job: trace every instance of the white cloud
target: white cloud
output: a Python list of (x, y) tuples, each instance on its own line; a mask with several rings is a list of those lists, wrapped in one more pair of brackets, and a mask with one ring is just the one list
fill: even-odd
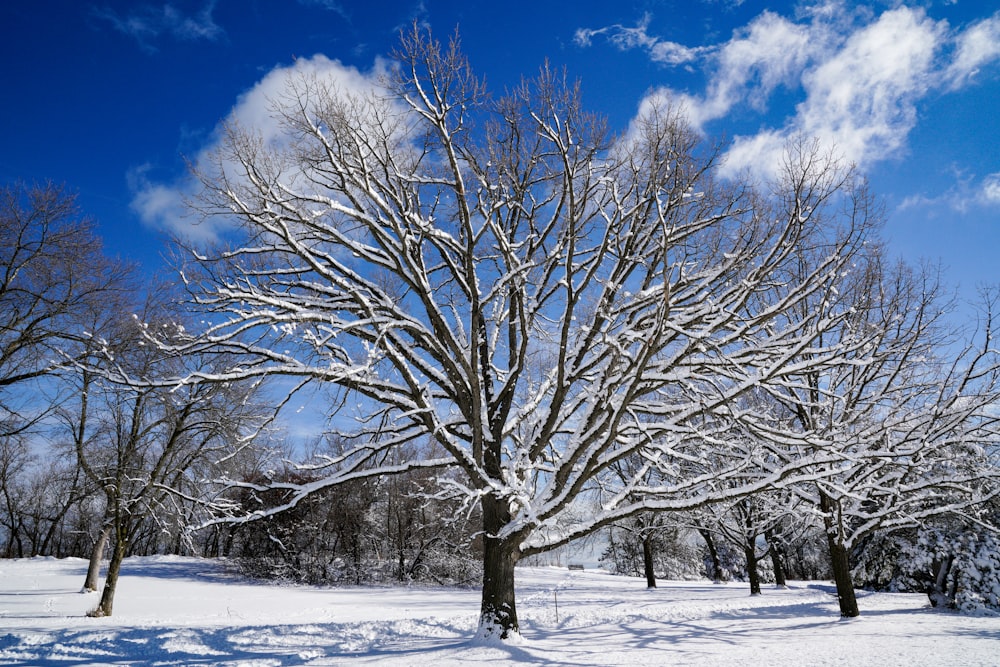
[(989, 175), (983, 179), (979, 192), (978, 200), (985, 205), (996, 206), (1000, 206), (1000, 171)]
[(779, 85), (796, 86), (798, 77), (805, 67), (827, 48), (830, 37), (825, 30), (797, 24), (766, 10), (719, 49), (715, 58), (715, 74), (710, 81), (706, 94), (698, 102), (693, 98), (688, 102), (694, 115), (693, 120), (698, 127), (709, 121), (724, 117), (735, 105), (746, 104), (760, 111), (765, 110), (767, 99)]
[[(650, 108), (669, 104), (683, 109), (692, 125), (701, 131), (710, 122), (724, 117), (738, 105), (747, 105), (761, 111), (766, 107), (767, 99), (778, 86), (796, 87), (803, 68), (827, 49), (831, 36), (792, 22), (766, 10), (745, 28), (736, 32), (731, 40), (720, 46), (707, 47), (692, 52), (692, 59), (699, 57), (710, 60), (713, 71), (705, 94), (696, 95), (663, 87), (654, 90), (639, 104), (638, 119)], [(744, 147), (748, 151), (761, 149), (773, 139), (763, 135)], [(581, 38), (578, 30), (578, 43), (585, 44), (590, 42)], [(640, 25), (644, 34), (646, 23)], [(636, 45), (641, 41), (634, 37)]]
[(300, 4), (308, 6), (318, 6), (336, 13), (345, 18), (349, 17), (340, 0), (299, 0)]
[(224, 34), (222, 28), (216, 24), (212, 16), (215, 8), (216, 0), (208, 0), (199, 9), (188, 12), (171, 2), (164, 3), (162, 7), (146, 4), (133, 7), (129, 13), (122, 15), (107, 7), (94, 9), (95, 15), (108, 22), (117, 30), (136, 39), (144, 49), (154, 50), (153, 41), (163, 36), (169, 36), (182, 41), (206, 40), (211, 41), (221, 38)]
[[(694, 127), (704, 130), (711, 122), (726, 118), (737, 108), (761, 113), (761, 129), (756, 136), (736, 136), (726, 156), (729, 175), (749, 168), (763, 175), (774, 175), (783, 144), (794, 137), (816, 138), (862, 168), (904, 154), (910, 132), (916, 124), (918, 104), (929, 92), (953, 90), (969, 83), (981, 67), (1000, 59), (1000, 13), (955, 32), (946, 22), (929, 18), (922, 8), (901, 6), (877, 14), (867, 5), (850, 6), (842, 0), (823, 0), (801, 7), (795, 20), (765, 10), (724, 43), (694, 48), (675, 45), (673, 51), (690, 55), (683, 60), (689, 67), (700, 63), (706, 74), (705, 89), (698, 91), (654, 90), (641, 105), (667, 99), (685, 108)], [(620, 48), (643, 48), (650, 52), (660, 41), (648, 32), (648, 16), (634, 28), (611, 27), (578, 32), (577, 42), (587, 46), (593, 36), (604, 35)], [(782, 87), (803, 98), (786, 116), (770, 123), (764, 115), (777, 89)]]
[(176, 188), (152, 181), (148, 175), (153, 165), (146, 164), (128, 171), (127, 178), (128, 185), (133, 194), (130, 208), (139, 215), (141, 221), (148, 226), (175, 235), (199, 242), (212, 240), (215, 236), (211, 226), (198, 224), (189, 210), (185, 202), (187, 187)]
[(957, 35), (954, 59), (946, 74), (953, 88), (960, 87), (974, 77), (982, 66), (1000, 58), (1000, 13), (976, 23)]
[[(252, 129), (266, 145), (276, 146), (285, 142), (284, 128), (273, 112), (275, 102), (288, 94), (290, 82), (313, 77), (318, 81), (334, 87), (343, 94), (363, 95), (377, 88), (380, 75), (384, 72), (384, 63), (378, 61), (371, 72), (364, 73), (321, 55), (306, 59), (298, 59), (293, 65), (275, 68), (240, 96), (209, 142), (190, 158), (196, 172), (211, 173), (221, 145), (224, 127), (231, 124)], [(196, 242), (213, 240), (226, 230), (227, 221), (217, 218), (202, 219), (191, 212), (187, 202), (196, 196), (198, 184), (193, 176), (187, 176), (168, 183), (157, 182), (148, 178), (149, 166), (134, 169), (129, 175), (129, 184), (133, 194), (131, 206), (144, 224)]]
[(991, 173), (980, 179), (958, 172), (955, 185), (940, 195), (930, 196), (919, 194), (908, 197), (898, 206), (898, 210), (919, 209), (930, 212), (945, 210), (961, 214), (988, 209), (1000, 209), (1000, 172)]
[(827, 48), (806, 63), (798, 74), (806, 97), (781, 127), (766, 129), (756, 137), (738, 137), (728, 155), (727, 166), (731, 173), (744, 169), (753, 169), (772, 176), (777, 168), (775, 146), (794, 136), (812, 137), (833, 148), (845, 159), (863, 167), (896, 156), (905, 148), (906, 139), (916, 122), (916, 104), (936, 81), (935, 56), (946, 35), (945, 25), (927, 18), (921, 10), (899, 8), (884, 13), (871, 23), (856, 30), (834, 48), (829, 26), (823, 22), (810, 26), (810, 33), (817, 33)]
[(733, 177), (743, 172), (749, 171), (764, 177), (775, 177), (780, 170), (786, 147), (791, 137), (783, 130), (764, 130), (755, 135), (739, 137), (735, 139), (724, 156), (724, 161), (721, 171), (725, 177)]
[(882, 14), (876, 21), (853, 34), (839, 51), (816, 67), (803, 73), (803, 82), (807, 95), (806, 101), (800, 105), (790, 127), (794, 132), (816, 137), (837, 147), (848, 160), (864, 165), (897, 155), (916, 121), (916, 103), (932, 85), (935, 78), (934, 57), (945, 36), (944, 25), (931, 20), (918, 10), (900, 8)]

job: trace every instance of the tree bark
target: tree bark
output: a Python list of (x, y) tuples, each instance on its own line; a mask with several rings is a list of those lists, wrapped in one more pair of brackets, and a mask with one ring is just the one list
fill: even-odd
[(647, 533), (643, 535), (642, 544), (643, 550), (644, 570), (648, 589), (654, 589), (657, 587), (655, 574), (652, 541), (652, 536)]
[(954, 559), (954, 555), (949, 555), (943, 559), (935, 559), (932, 563), (932, 571), (934, 575), (934, 581), (927, 591), (930, 602), (933, 607), (941, 606), (947, 608), (953, 608), (955, 602), (954, 595), (949, 596), (947, 589), (947, 581)]
[(520, 554), (518, 544), (510, 537), (497, 537), (500, 529), (510, 521), (510, 511), (506, 500), (487, 494), (481, 501), (484, 529), (483, 538), (484, 561), (481, 611), (478, 636), (482, 639), (513, 639), (520, 635), (516, 611), (514, 578), (516, 564)]
[(96, 591), (98, 588), (98, 584), (100, 565), (106, 545), (111, 529), (111, 525), (105, 525), (102, 529), (92, 549), (88, 570), (83, 588), (84, 591)]
[(698, 531), (705, 541), (709, 552), (713, 571), (710, 575), (714, 583), (722, 583), (722, 568), (717, 549), (711, 534), (707, 529), (699, 528)]
[(120, 568), (125, 556), (127, 543), (123, 535), (117, 535), (110, 560), (100, 603), (95, 609), (87, 615), (97, 617), (107, 617), (112, 615), (113, 605)]
[(773, 531), (767, 531), (765, 534), (765, 540), (767, 541), (769, 554), (771, 559), (775, 578), (775, 585), (779, 588), (786, 588), (787, 584), (784, 563), (784, 551), (780, 539), (778, 539)]
[(844, 543), (841, 519), (839, 512), (839, 503), (825, 494), (821, 493), (820, 497), (829, 548), (831, 567), (836, 587), (841, 617), (846, 618), (852, 618), (860, 615), (851, 574), (848, 551)]
[(760, 578), (758, 572), (755, 540), (750, 540), (744, 546), (747, 572), (750, 585), (750, 596), (762, 595)]

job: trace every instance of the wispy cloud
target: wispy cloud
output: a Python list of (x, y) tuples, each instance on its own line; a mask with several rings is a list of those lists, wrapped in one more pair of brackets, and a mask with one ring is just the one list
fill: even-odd
[(162, 5), (138, 4), (126, 13), (119, 13), (108, 7), (95, 8), (94, 13), (98, 18), (107, 22), (116, 30), (135, 39), (144, 50), (156, 51), (155, 42), (165, 36), (182, 41), (196, 41), (200, 40), (213, 41), (224, 36), (224, 31), (212, 18), (217, 0), (209, 0), (196, 9), (181, 7), (176, 3), (167, 2)]
[[(685, 55), (673, 61), (655, 56), (653, 49), (661, 42), (649, 32), (648, 16), (631, 30), (617, 26), (577, 31), (577, 44), (588, 46), (595, 35), (604, 35), (619, 48), (643, 48), (655, 62), (701, 68), (707, 76), (704, 90), (680, 91), (664, 87), (652, 92), (639, 111), (655, 99), (684, 106), (694, 126), (704, 129), (710, 122), (726, 118), (736, 107), (761, 112), (762, 127), (757, 134), (735, 137), (726, 157), (730, 174), (750, 169), (767, 176), (774, 173), (785, 145), (794, 136), (816, 137), (862, 168), (905, 152), (909, 134), (916, 124), (918, 103), (930, 93), (956, 90), (973, 82), (980, 68), (1000, 59), (1000, 14), (958, 30), (928, 16), (922, 8), (899, 6), (879, 14), (849, 6), (844, 0), (824, 0), (802, 8), (796, 18), (787, 18), (766, 10), (723, 43), (698, 47), (670, 46), (674, 52)], [(803, 95), (791, 113), (770, 124), (764, 114), (772, 97), (779, 86)]]
[(950, 211), (963, 214), (984, 209), (1000, 210), (1000, 171), (978, 178), (959, 173), (956, 178), (956, 184), (946, 191), (938, 195), (930, 196), (921, 194), (908, 197), (900, 203), (897, 210), (919, 209), (932, 214), (936, 211)]
[(945, 35), (943, 26), (927, 18), (921, 11), (905, 8), (884, 12), (873, 22), (858, 29), (837, 46), (825, 25), (811, 27), (811, 32), (820, 34), (823, 41), (837, 47), (811, 55), (798, 75), (806, 97), (782, 126), (763, 131), (755, 136), (737, 137), (727, 155), (727, 168), (733, 172), (749, 168), (772, 174), (785, 144), (795, 135), (814, 137), (833, 147), (848, 160), (864, 167), (899, 154), (916, 121), (916, 104), (934, 84), (936, 77), (934, 56)]
[(687, 47), (672, 41), (662, 40), (647, 33), (651, 17), (647, 13), (635, 27), (628, 27), (618, 24), (606, 27), (594, 29), (581, 28), (576, 31), (575, 40), (578, 45), (589, 46), (595, 37), (602, 37), (622, 50), (637, 48), (645, 49), (652, 61), (673, 65), (678, 65), (695, 60), (703, 50), (697, 47)]
[(300, 5), (309, 6), (314, 6), (323, 8), (331, 11), (337, 14), (346, 20), (351, 19), (341, 0), (298, 0)]
[(953, 60), (946, 73), (946, 77), (950, 81), (953, 88), (960, 87), (976, 76), (982, 66), (1000, 58), (1000, 12), (989, 18), (976, 23), (958, 34), (955, 39), (956, 48)]

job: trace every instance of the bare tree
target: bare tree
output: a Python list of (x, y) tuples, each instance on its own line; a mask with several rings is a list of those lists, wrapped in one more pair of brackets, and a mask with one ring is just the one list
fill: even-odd
[[(807, 325), (787, 314), (835, 288), (869, 225), (859, 209), (804, 276), (792, 275), (786, 267), (816, 232), (811, 215), (856, 186), (850, 173), (830, 163), (809, 163), (798, 173), (803, 188), (779, 198), (748, 183), (724, 184), (713, 179), (716, 151), (704, 146), (676, 109), (650, 108), (624, 138), (611, 139), (602, 120), (582, 109), (578, 88), (550, 69), (495, 102), (469, 68), (455, 40), (443, 46), (417, 29), (405, 37), (392, 76), (372, 95), (349, 94), (316, 79), (296, 79), (274, 107), (284, 133), (266, 140), (252, 128), (229, 127), (215, 169), (203, 174), (205, 211), (237, 221), (229, 247), (195, 253), (196, 265), (183, 269), (196, 304), (206, 312), (207, 328), (193, 334), (184, 351), (232, 354), (235, 361), (226, 372), (194, 372), (186, 382), (277, 376), (340, 388), (339, 418), (353, 414), (363, 423), (352, 448), (326, 461), (322, 480), (287, 486), (289, 507), (321, 488), (352, 479), (422, 468), (450, 468), (449, 485), (481, 508), (484, 561), (480, 634), (505, 639), (518, 633), (513, 570), (520, 557), (552, 548), (646, 509), (684, 509), (766, 488), (805, 466), (805, 454), (776, 468), (757, 465), (751, 451), (721, 448), (710, 474), (683, 476), (673, 462), (700, 458), (706, 441), (742, 415), (730, 406), (737, 397), (796, 368), (828, 363), (839, 351), (813, 346), (818, 332), (838, 321), (830, 309)], [(429, 438), (441, 456), (408, 459), (385, 456), (392, 449)], [(617, 462), (632, 455), (644, 461), (627, 481), (609, 473)], [(574, 511), (597, 496), (603, 500), (592, 513)], [(643, 482), (652, 467), (663, 469), (656, 485)]]
[[(997, 421), (992, 407), (1000, 389), (1000, 367), (993, 345), (993, 304), (989, 303), (979, 337), (962, 342), (960, 332), (950, 323), (936, 272), (887, 261), (881, 248), (872, 245), (856, 256), (858, 267), (850, 280), (845, 280), (835, 300), (849, 305), (853, 315), (819, 336), (825, 344), (843, 349), (842, 362), (771, 385), (771, 397), (784, 407), (773, 414), (776, 421), (791, 421), (816, 448), (842, 455), (816, 469), (817, 479), (798, 487), (798, 494), (810, 503), (823, 521), (842, 615), (850, 618), (860, 614), (851, 577), (850, 552), (860, 539), (875, 530), (912, 526), (935, 514), (972, 510), (997, 493), (995, 452), (989, 451), (997, 436)], [(798, 316), (821, 312), (835, 303), (828, 301), (809, 304)], [(853, 343), (860, 333), (865, 340), (863, 347)]]
[[(188, 474), (208, 458), (222, 459), (236, 447), (245, 430), (254, 431), (244, 419), (255, 412), (247, 385), (238, 383), (196, 384), (179, 387), (163, 387), (162, 377), (176, 377), (185, 362), (205, 368), (206, 360), (193, 358), (181, 359), (145, 342), (144, 329), (153, 325), (168, 339), (180, 326), (162, 302), (163, 291), (152, 290), (147, 302), (135, 315), (120, 313), (108, 322), (106, 329), (92, 332), (87, 356), (79, 359), (74, 367), (79, 377), (79, 405), (65, 417), (73, 428), (72, 441), (80, 468), (105, 495), (104, 531), (96, 542), (92, 564), (98, 560), (106, 538), (111, 538), (111, 555), (100, 603), (91, 615), (111, 616), (120, 567), (138, 535), (152, 526), (158, 532), (180, 528), (168, 524), (179, 513), (173, 505), (184, 495), (197, 496), (201, 491)], [(86, 586), (95, 584), (89, 575)]]
[(53, 375), (80, 354), (92, 314), (116, 302), (129, 285), (130, 266), (105, 256), (91, 222), (80, 215), (73, 194), (52, 183), (30, 186), (18, 182), (0, 187), (0, 447), (2, 454), (3, 495), (7, 528), (8, 552), (22, 554), (50, 553), (64, 549), (65, 521), (90, 492), (75, 466), (56, 451), (45, 453), (56, 458), (54, 464), (43, 469), (31, 465), (31, 459), (42, 456), (49, 443), (41, 423), (65, 398), (64, 385)]
[(35, 186), (7, 185), (0, 188), (0, 436), (11, 435), (29, 428), (48, 412), (50, 402), (38, 399), (40, 391), (13, 391), (14, 387), (43, 378), (65, 362), (65, 353), (82, 334), (81, 318), (97, 303), (120, 290), (129, 267), (105, 257), (91, 222), (80, 216), (73, 196), (61, 187), (49, 183)]

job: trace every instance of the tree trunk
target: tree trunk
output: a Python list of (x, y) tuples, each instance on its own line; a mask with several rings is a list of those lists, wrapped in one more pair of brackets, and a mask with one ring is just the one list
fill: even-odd
[(118, 535), (112, 551), (101, 599), (99, 605), (87, 615), (97, 617), (108, 617), (112, 615), (113, 604), (120, 568), (125, 556), (127, 544), (124, 536)]
[(954, 555), (950, 555), (943, 559), (935, 559), (932, 563), (932, 571), (934, 575), (934, 581), (927, 591), (930, 602), (933, 607), (941, 606), (947, 608), (953, 608), (955, 603), (954, 595), (949, 596), (947, 589), (947, 581), (954, 559)]
[(723, 580), (722, 577), (722, 568), (717, 549), (711, 534), (707, 529), (699, 528), (698, 531), (705, 541), (709, 552), (713, 571), (709, 574), (714, 583), (721, 584)]
[(518, 544), (510, 538), (495, 537), (510, 520), (510, 511), (506, 500), (487, 495), (481, 500), (484, 527), (483, 538), (484, 561), (481, 611), (478, 636), (482, 639), (503, 640), (515, 639), (520, 635), (516, 611), (514, 578), (519, 552)]
[(655, 574), (652, 541), (652, 536), (647, 532), (643, 537), (642, 544), (643, 550), (644, 570), (648, 589), (654, 589), (657, 587)]
[(751, 539), (744, 546), (747, 572), (750, 585), (750, 596), (762, 595), (760, 578), (758, 572), (755, 539)]
[(768, 544), (768, 550), (772, 563), (775, 579), (775, 585), (779, 588), (786, 588), (787, 586), (784, 562), (784, 552), (780, 541), (775, 535), (773, 531), (766, 531), (765, 538)]
[(102, 529), (92, 549), (88, 570), (83, 588), (84, 591), (96, 591), (98, 588), (98, 584), (100, 565), (106, 545), (111, 529), (111, 525), (105, 525)]
[(825, 494), (821, 494), (821, 508), (824, 513), (824, 519), (830, 555), (831, 568), (836, 586), (841, 617), (852, 618), (860, 615), (854, 589), (850, 567), (848, 550), (845, 545), (839, 511), (839, 503)]

